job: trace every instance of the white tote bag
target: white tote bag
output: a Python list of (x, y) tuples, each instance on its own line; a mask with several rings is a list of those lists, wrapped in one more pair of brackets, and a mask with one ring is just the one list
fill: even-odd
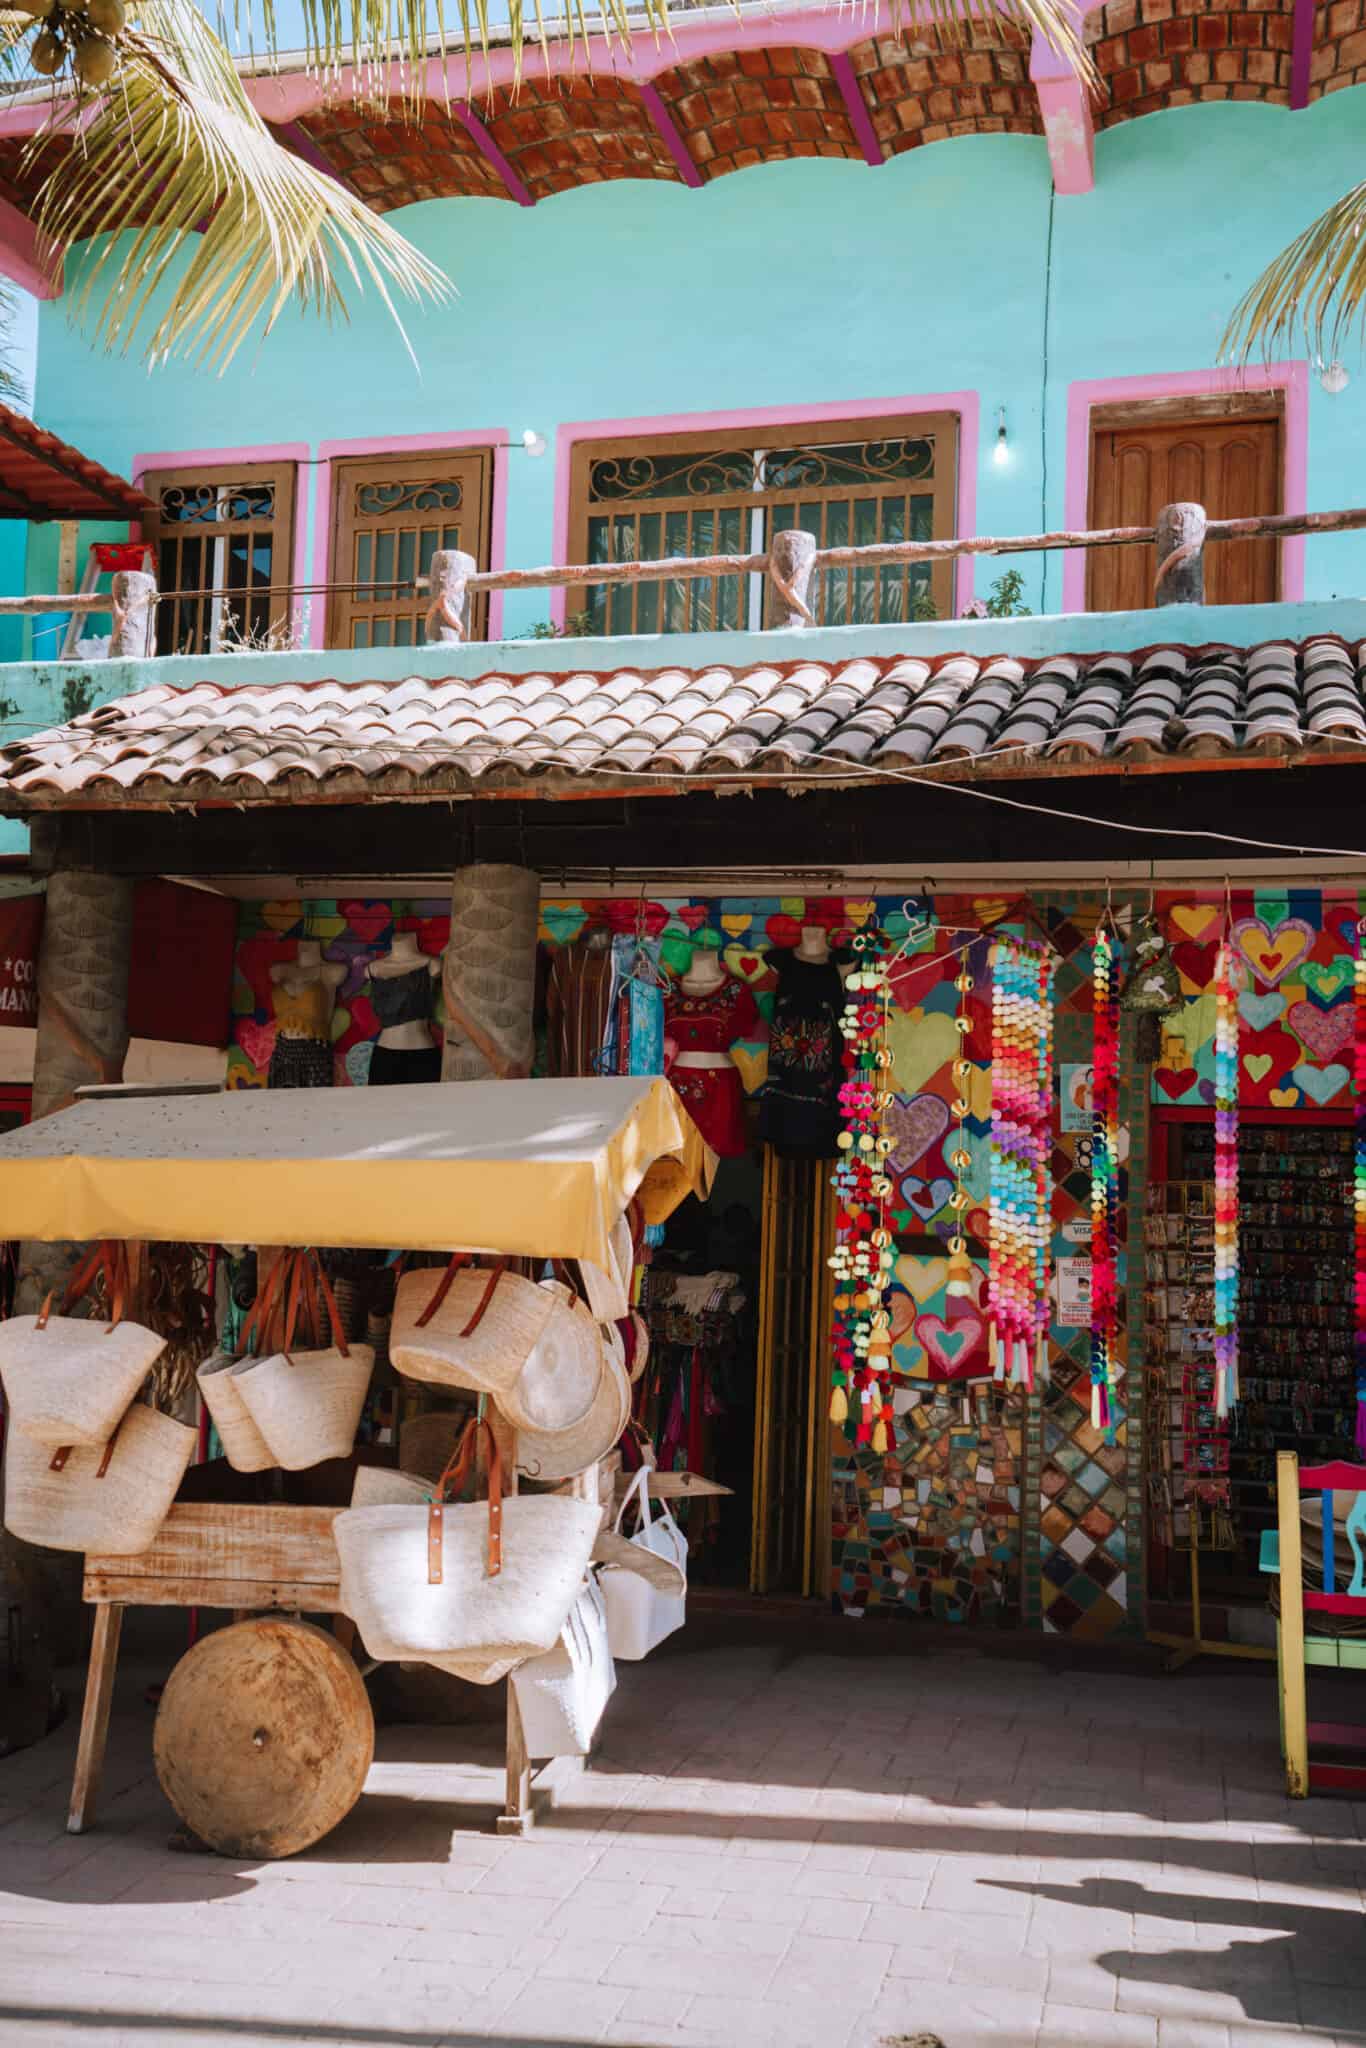
[[(17, 1316), (0, 1324), (0, 1367), (10, 1418), (34, 1442), (53, 1446), (104, 1446), (167, 1343), (165, 1338), (122, 1316), (128, 1285), (126, 1248), (121, 1244), (100, 1243), (77, 1265), (64, 1294), (61, 1314), (53, 1318), (50, 1294), (38, 1315)], [(100, 1271), (104, 1273), (110, 1321), (71, 1317), (68, 1311), (86, 1292)]]
[[(275, 1465), (293, 1472), (351, 1455), (374, 1364), (374, 1350), (367, 1345), (348, 1345), (329, 1281), (314, 1253), (296, 1253), (288, 1282), (289, 1298), (282, 1348), (235, 1371), (230, 1380), (257, 1432), (269, 1448)], [(299, 1350), (292, 1345), (300, 1299), (311, 1276), (317, 1279), (334, 1339), (330, 1348)]]
[(154, 1543), (197, 1444), (197, 1431), (144, 1404), (133, 1403), (105, 1445), (54, 1448), (34, 1441), (11, 1418), (6, 1431), (4, 1522), (10, 1533), (26, 1541), (55, 1549), (128, 1555), (144, 1552)]
[(527, 1753), (532, 1759), (587, 1755), (616, 1682), (603, 1596), (595, 1575), (590, 1573), (568, 1616), (556, 1648), (517, 1667), (511, 1679), (519, 1707)]
[(604, 1567), (601, 1577), (607, 1614), (609, 1642), (614, 1658), (633, 1662), (644, 1658), (654, 1647), (685, 1624), (687, 1545), (685, 1536), (666, 1507), (651, 1501), (648, 1491), (650, 1468), (642, 1466), (628, 1487), (613, 1527), (619, 1535), (630, 1502), (637, 1499), (642, 1525), (628, 1541), (676, 1566), (684, 1578), (683, 1591), (664, 1592), (636, 1573), (613, 1566)]
[[(459, 1663), (461, 1676), (500, 1663), (502, 1668), (553, 1649), (584, 1580), (601, 1515), (600, 1505), (553, 1495), (502, 1497), (501, 1459), (488, 1423), (472, 1427), (428, 1506), (385, 1505), (345, 1510), (334, 1522), (343, 1610), (357, 1623), (370, 1654), (380, 1660)], [(447, 1505), (446, 1495), (459, 1489), (469, 1469), (478, 1428), (485, 1430), (489, 1464), (488, 1501)]]

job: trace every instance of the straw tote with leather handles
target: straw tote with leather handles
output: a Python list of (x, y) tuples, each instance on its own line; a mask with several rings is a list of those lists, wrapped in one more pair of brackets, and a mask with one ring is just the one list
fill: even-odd
[[(19, 1426), (31, 1442), (56, 1446), (104, 1446), (166, 1344), (165, 1338), (124, 1316), (131, 1288), (126, 1246), (120, 1240), (96, 1243), (74, 1269), (63, 1296), (61, 1314), (52, 1318), (53, 1293), (49, 1293), (38, 1314), (14, 1317), (0, 1324), (0, 1369), (12, 1424)], [(73, 1318), (69, 1312), (102, 1273), (106, 1290), (109, 1319)]]
[[(599, 1505), (558, 1495), (502, 1497), (503, 1473), (497, 1439), (487, 1421), (472, 1423), (427, 1505), (385, 1505), (345, 1510), (334, 1521), (343, 1610), (357, 1623), (370, 1655), (383, 1660), (428, 1662), (483, 1683), (555, 1645), (582, 1584), (602, 1514)], [(488, 1502), (452, 1503), (469, 1472), (481, 1430), (488, 1461)]]
[(276, 1458), (252, 1417), (238, 1387), (238, 1376), (251, 1368), (262, 1348), (274, 1349), (274, 1340), (269, 1327), (282, 1313), (280, 1298), (286, 1267), (282, 1257), (271, 1269), (243, 1323), (236, 1352), (216, 1351), (201, 1364), (196, 1376), (200, 1394), (211, 1417), (229, 1464), (236, 1470), (250, 1474), (275, 1467)]
[[(233, 1374), (233, 1381), (253, 1424), (269, 1447), (275, 1463), (286, 1470), (301, 1470), (327, 1460), (350, 1457), (373, 1369), (375, 1353), (370, 1346), (348, 1344), (329, 1281), (315, 1252), (300, 1248), (283, 1256), (288, 1275), (281, 1280), (281, 1298), (285, 1301), (281, 1348)], [(302, 1312), (312, 1307), (309, 1298), (314, 1283), (320, 1292), (333, 1341), (329, 1349), (294, 1349)]]
[(442, 1273), (428, 1267), (403, 1273), (396, 1289), (389, 1348), (391, 1362), (400, 1373), (426, 1382), (499, 1394), (515, 1381), (553, 1312), (554, 1300), (533, 1282), (508, 1270), (505, 1259), (486, 1270), (470, 1263), (470, 1253), (456, 1252)]
[(151, 1407), (136, 1402), (128, 1408), (103, 1446), (52, 1447), (35, 1441), (11, 1418), (6, 1434), (4, 1466), (4, 1522), (11, 1535), (54, 1549), (127, 1555), (147, 1550), (155, 1541), (196, 1446), (198, 1432)]

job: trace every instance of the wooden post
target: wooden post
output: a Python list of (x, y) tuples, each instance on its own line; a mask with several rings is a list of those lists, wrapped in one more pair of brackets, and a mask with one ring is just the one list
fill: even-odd
[(433, 554), (429, 576), (432, 604), (426, 617), (425, 630), (427, 642), (459, 644), (465, 639), (465, 619), (468, 579), (477, 572), (477, 562), (470, 554), (457, 550), (441, 550)]
[(1181, 603), (1204, 604), (1203, 553), (1207, 523), (1204, 506), (1194, 503), (1184, 502), (1164, 506), (1158, 514), (1155, 531), (1157, 562), (1155, 585), (1155, 604), (1160, 607)]
[(443, 991), (446, 1021), (442, 1081), (524, 1078), (530, 1071), (534, 1048), (534, 1001), (540, 877), (533, 871), (516, 865), (476, 864), (456, 871), (452, 885), (450, 938), (443, 960)]
[(152, 576), (143, 571), (118, 571), (112, 577), (111, 608), (113, 626), (110, 647), (110, 658), (143, 659), (152, 652), (154, 634), (156, 586)]
[(88, 1671), (67, 1828), (71, 1834), (80, 1834), (92, 1823), (100, 1788), (124, 1608), (109, 1602), (96, 1605), (90, 1662)]
[(1282, 1722), (1287, 1794), (1294, 1799), (1308, 1796), (1308, 1745), (1301, 1525), (1297, 1453), (1290, 1451), (1277, 1452), (1277, 1496), (1280, 1612), (1278, 1624), (1279, 1650), (1278, 1663), (1282, 1689)]
[(505, 1810), (496, 1818), (496, 1833), (507, 1835), (524, 1835), (532, 1821), (531, 1769), (515, 1690), (510, 1679), (506, 1681), (507, 1693), (506, 1758), (506, 1785)]
[(775, 597), (775, 625), (792, 628), (814, 625), (815, 620), (808, 603), (808, 594), (818, 543), (817, 536), (801, 528), (780, 529), (773, 537), (768, 560), (768, 578)]

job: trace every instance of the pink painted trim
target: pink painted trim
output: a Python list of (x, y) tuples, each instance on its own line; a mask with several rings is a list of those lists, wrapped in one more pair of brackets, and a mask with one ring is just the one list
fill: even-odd
[[(1157, 397), (1238, 392), (1282, 391), (1284, 395), (1284, 470), (1282, 482), (1283, 511), (1291, 514), (1307, 511), (1308, 363), (1298, 360), (1236, 368), (1228, 367), (1122, 378), (1073, 381), (1068, 390), (1065, 521), (1070, 530), (1084, 530), (1088, 520), (1092, 408), (1102, 403)], [(1299, 535), (1281, 542), (1281, 600), (1289, 603), (1303, 600), (1305, 576), (1305, 538)], [(1086, 550), (1069, 550), (1063, 557), (1062, 611), (1081, 612), (1085, 609)]]
[[(489, 569), (494, 572), (506, 566), (507, 458), (510, 435), (506, 426), (489, 429), (323, 441), (318, 445), (314, 502), (313, 582), (324, 585), (329, 579), (332, 532), (332, 464), (334, 459), (377, 454), (432, 452), (489, 446), (493, 452)], [(492, 642), (501, 638), (504, 592), (492, 592), (489, 596), (488, 638)], [(310, 644), (317, 649), (326, 646), (326, 601), (315, 607)]]
[(32, 220), (8, 200), (0, 199), (0, 273), (39, 299), (48, 300), (60, 297), (64, 289), (64, 267), (60, 258), (55, 266), (44, 261), (37, 233)]
[(1090, 96), (1066, 58), (1036, 30), (1031, 43), (1030, 76), (1036, 91), (1050, 157), (1054, 187), (1059, 196), (1074, 196), (1090, 191), (1094, 185), (1094, 128)]
[(535, 202), (527, 187), (518, 175), (482, 120), (468, 106), (456, 105), (451, 108), (455, 118), (462, 124), (478, 152), (496, 172), (509, 196), (521, 206), (531, 208)]
[(298, 470), (309, 461), (309, 443), (301, 442), (140, 453), (134, 456), (132, 474), (134, 483), (140, 488), (147, 471), (187, 468), (218, 468), (241, 464), (289, 463), (296, 466), (291, 571), (291, 582), (296, 588), (305, 582), (307, 575), (307, 526), (304, 488)]
[[(943, 412), (957, 414), (960, 421), (955, 526), (962, 537), (976, 532), (977, 474), (979, 455), (980, 403), (977, 391), (954, 392), (724, 411), (564, 423), (557, 430), (552, 552), (555, 563), (567, 563), (572, 453), (578, 442), (693, 432), (698, 433), (780, 425), (798, 426), (837, 421)], [(961, 616), (974, 593), (974, 557), (963, 557), (955, 565), (955, 611)], [(564, 624), (567, 592), (561, 589), (551, 592), (551, 617), (558, 626)]]
[(665, 145), (685, 185), (698, 190), (704, 182), (683, 137), (657, 89), (652, 83), (646, 82), (640, 86), (641, 99), (658, 133)]
[(871, 167), (878, 168), (884, 164), (884, 153), (848, 54), (844, 51), (830, 55), (830, 68), (847, 110), (855, 137), (862, 151), (865, 162)]
[(1291, 109), (1301, 109), (1308, 105), (1314, 38), (1316, 0), (1295, 0), (1293, 16), (1290, 103)]

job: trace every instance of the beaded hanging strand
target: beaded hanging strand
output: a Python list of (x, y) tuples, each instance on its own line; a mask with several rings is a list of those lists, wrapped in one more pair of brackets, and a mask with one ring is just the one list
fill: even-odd
[(994, 1376), (1030, 1388), (1047, 1372), (1048, 1272), (1051, 1237), (1052, 1047), (1052, 965), (1046, 950), (1004, 937), (993, 946), (992, 1113), (991, 1117), (989, 1314), (991, 1319), (990, 1347)]
[(1239, 1280), (1238, 1183), (1238, 1096), (1239, 1028), (1238, 997), (1231, 949), (1226, 938), (1220, 945), (1215, 974), (1216, 1010), (1214, 1053), (1215, 1121), (1214, 1168), (1214, 1230), (1216, 1415), (1223, 1420), (1238, 1399), (1238, 1304)]
[(836, 1244), (829, 1261), (835, 1277), (831, 1420), (846, 1425), (853, 1414), (855, 1441), (881, 1455), (890, 1447), (894, 1419), (888, 1383), (892, 1350), (889, 1314), (883, 1302), (896, 1260), (886, 1207), (893, 1188), (885, 1164), (894, 1142), (884, 1126), (890, 1108), (892, 1056), (887, 1042), (891, 986), (881, 959), (882, 933), (868, 930), (852, 941), (859, 961), (845, 984), (847, 998), (841, 1017), (846, 1078), (839, 1091), (845, 1126), (837, 1136), (841, 1159), (832, 1178), (837, 1197)]
[(945, 1296), (955, 1300), (972, 1296), (973, 1270), (963, 1230), (964, 1217), (971, 1199), (964, 1180), (972, 1162), (967, 1146), (966, 1120), (970, 1111), (969, 1089), (973, 1070), (967, 1044), (972, 1028), (968, 999), (974, 987), (967, 948), (959, 954), (959, 972), (953, 984), (960, 998), (955, 1024), (959, 1045), (951, 1068), (957, 1093), (950, 1107), (956, 1122), (954, 1141), (947, 1160), (954, 1173), (954, 1190), (949, 1202), (955, 1224), (948, 1243), (949, 1254)]
[(1355, 1445), (1358, 1452), (1366, 1457), (1366, 954), (1361, 951), (1366, 919), (1357, 924), (1358, 950), (1354, 965), (1355, 1069), (1354, 1225), (1355, 1231), (1355, 1376), (1356, 1398)]
[(1092, 1279), (1091, 1284), (1091, 1418), (1093, 1427), (1112, 1433), (1114, 1425), (1112, 1394), (1118, 1379), (1118, 1281), (1117, 1277), (1118, 1167), (1119, 992), (1115, 948), (1103, 925), (1096, 932), (1093, 955), (1093, 1000), (1094, 1024), (1092, 1095), (1091, 1214)]

